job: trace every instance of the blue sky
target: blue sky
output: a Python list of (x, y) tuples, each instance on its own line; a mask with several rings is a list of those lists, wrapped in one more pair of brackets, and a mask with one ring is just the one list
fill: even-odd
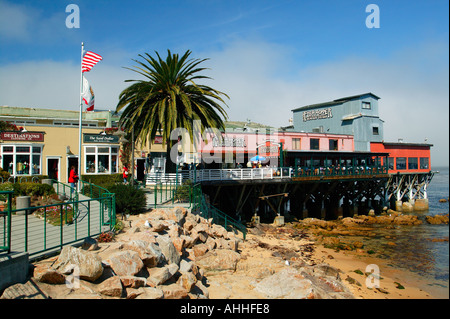
[[(385, 139), (391, 142), (401, 138), (409, 142), (422, 142), (426, 137), (433, 145), (434, 164), (448, 166), (449, 104), (449, 41), (449, 2), (445, 0), (416, 1), (308, 0), (275, 1), (223, 0), (161, 1), (63, 0), (19, 1), (0, 0), (0, 104), (27, 107), (74, 109), (78, 107), (80, 48), (81, 41), (85, 41), (85, 49), (101, 54), (104, 58), (87, 76), (96, 94), (96, 107), (103, 109), (115, 109), (119, 93), (126, 87), (124, 80), (137, 78), (134, 73), (123, 68), (131, 65), (138, 54), (160, 52), (164, 57), (167, 49), (181, 54), (190, 49), (194, 58), (210, 58), (204, 65), (210, 69), (205, 74), (213, 78), (208, 84), (228, 94), (228, 113), (231, 120), (250, 120), (274, 126), (287, 125), (293, 108), (371, 91), (380, 97), (380, 116), (385, 122)], [(80, 11), (80, 28), (66, 28), (66, 5), (78, 4)], [(367, 17), (366, 6), (373, 3), (380, 9), (380, 28), (367, 29), (365, 22)]]

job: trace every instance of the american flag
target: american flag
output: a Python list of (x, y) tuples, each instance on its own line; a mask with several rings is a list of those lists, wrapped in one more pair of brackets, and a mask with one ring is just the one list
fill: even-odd
[(101, 59), (102, 61), (102, 56), (90, 51), (87, 51), (83, 57), (82, 62), (82, 72), (89, 72), (95, 64), (96, 65)]

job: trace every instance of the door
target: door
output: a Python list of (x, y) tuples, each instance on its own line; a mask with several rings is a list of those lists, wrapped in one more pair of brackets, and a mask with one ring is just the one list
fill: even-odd
[(75, 171), (78, 172), (78, 157), (67, 157), (67, 173), (66, 178), (67, 176), (67, 182), (70, 175), (70, 171), (72, 166), (76, 167), (75, 168)]
[(49, 179), (53, 179), (59, 181), (60, 176), (59, 172), (60, 168), (60, 159), (58, 158), (47, 158), (47, 174), (49, 178)]
[(145, 165), (146, 159), (144, 158), (142, 159), (137, 159), (136, 162), (136, 179), (139, 181), (143, 181), (145, 177)]

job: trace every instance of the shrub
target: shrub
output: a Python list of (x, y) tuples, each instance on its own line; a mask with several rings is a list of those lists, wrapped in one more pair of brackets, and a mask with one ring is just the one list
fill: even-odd
[(183, 185), (177, 187), (175, 192), (174, 195), (174, 199), (178, 201), (179, 202), (186, 202), (190, 200), (191, 193), (192, 189), (192, 182), (191, 180), (187, 180)]
[(82, 175), (81, 178), (83, 181), (91, 183), (104, 188), (108, 188), (115, 184), (120, 183), (123, 181), (122, 174), (110, 174), (108, 175)]
[(132, 215), (141, 213), (145, 209), (146, 205), (146, 196), (143, 190), (131, 185), (117, 184), (109, 187), (108, 189), (110, 192), (115, 193), (116, 211), (117, 214), (132, 214)]
[(29, 182), (25, 182), (27, 183), (16, 183), (12, 184), (13, 186), (14, 193), (14, 197), (21, 196), (48, 196), (56, 193), (53, 187), (47, 184), (41, 184)]
[(0, 176), (3, 180), (3, 182), (7, 182), (10, 176), (9, 172), (5, 171), (1, 168), (0, 169)]

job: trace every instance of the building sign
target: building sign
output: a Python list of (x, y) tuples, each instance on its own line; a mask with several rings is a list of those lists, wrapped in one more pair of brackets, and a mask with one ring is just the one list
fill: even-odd
[(332, 112), (331, 108), (327, 108), (325, 109), (316, 110), (304, 111), (303, 114), (303, 121), (306, 122), (306, 121), (322, 119), (332, 118)]
[(279, 152), (280, 148), (280, 144), (272, 142), (273, 141), (268, 141), (263, 144), (258, 145), (257, 147), (258, 151), (258, 155), (268, 158), (278, 158), (280, 154)]
[(25, 132), (15, 131), (13, 132), (1, 132), (0, 139), (6, 141), (18, 141), (37, 142), (43, 142), (44, 140), (44, 133), (42, 132)]
[(161, 136), (155, 136), (154, 143), (155, 144), (163, 144), (163, 137)]
[(119, 142), (119, 136), (112, 135), (92, 134), (83, 134), (83, 142), (86, 143), (99, 143), (118, 144)]
[(219, 138), (215, 137), (213, 137), (212, 143), (213, 147), (246, 147), (245, 138), (241, 137), (228, 137), (224, 136), (226, 137), (222, 137), (222, 141), (219, 141)]

